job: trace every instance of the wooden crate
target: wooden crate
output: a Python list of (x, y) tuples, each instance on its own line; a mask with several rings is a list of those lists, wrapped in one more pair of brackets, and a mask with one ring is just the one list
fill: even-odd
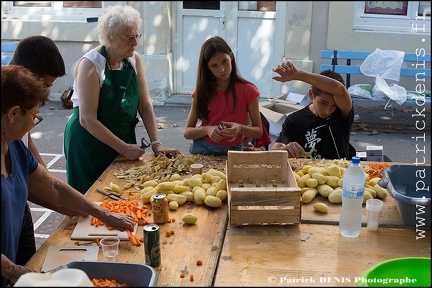
[(226, 173), (227, 171), (227, 185), (229, 212), (229, 219), (230, 225), (238, 226), (243, 225), (278, 225), (299, 224), (301, 220), (301, 191), (297, 184), (292, 170), (288, 162), (288, 151), (277, 150), (273, 151), (254, 152), (240, 151), (228, 151)]

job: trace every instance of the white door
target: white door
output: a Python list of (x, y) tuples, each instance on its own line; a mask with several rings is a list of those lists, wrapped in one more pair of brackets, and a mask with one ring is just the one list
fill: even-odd
[[(281, 92), (281, 83), (270, 79), (274, 74), (270, 69), (282, 62), (284, 49), (286, 4), (284, 1), (244, 1), (236, 2), (214, 1), (180, 1), (176, 3), (174, 37), (174, 94), (191, 94), (195, 87), (197, 66), (201, 46), (205, 40), (213, 36), (218, 35), (225, 39), (232, 49), (236, 58), (239, 72), (243, 77), (256, 85), (260, 92), (262, 98), (272, 98)], [(277, 26), (277, 33), (274, 32)]]

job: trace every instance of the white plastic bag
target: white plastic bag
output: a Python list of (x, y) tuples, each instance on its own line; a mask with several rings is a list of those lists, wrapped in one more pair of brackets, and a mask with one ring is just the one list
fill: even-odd
[(407, 99), (407, 93), (405, 88), (396, 84), (392, 84), (389, 86), (384, 79), (379, 76), (377, 76), (374, 88), (372, 90), (372, 94), (375, 96), (382, 97), (386, 96), (393, 100), (400, 105), (404, 103)]
[(64, 269), (50, 273), (40, 273), (32, 272), (24, 274), (18, 279), (14, 286), (15, 287), (90, 287), (94, 286), (93, 284), (85, 272), (82, 270), (74, 268), (68, 268)]
[(400, 77), (400, 72), (405, 54), (405, 52), (396, 50), (382, 50), (377, 48), (375, 51), (368, 55), (361, 65), (360, 70), (364, 75), (368, 76), (375, 77), (379, 76), (383, 78), (392, 80), (399, 81)]

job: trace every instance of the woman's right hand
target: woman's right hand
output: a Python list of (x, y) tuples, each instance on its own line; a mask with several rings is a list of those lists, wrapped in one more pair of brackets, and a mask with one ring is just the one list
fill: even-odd
[(141, 148), (136, 144), (126, 144), (126, 148), (121, 154), (130, 160), (136, 160), (140, 157), (145, 153), (145, 150)]
[(286, 150), (288, 153), (288, 157), (291, 158), (304, 158), (305, 156), (305, 152), (302, 146), (296, 142), (289, 142), (289, 143), (285, 145), (282, 149)]

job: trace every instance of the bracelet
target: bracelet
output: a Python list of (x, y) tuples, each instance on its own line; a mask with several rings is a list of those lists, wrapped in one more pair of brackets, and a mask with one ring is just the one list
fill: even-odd
[(154, 140), (156, 141), (152, 141), (150, 144), (150, 146), (157, 145), (157, 144), (161, 144), (161, 141), (159, 140)]

